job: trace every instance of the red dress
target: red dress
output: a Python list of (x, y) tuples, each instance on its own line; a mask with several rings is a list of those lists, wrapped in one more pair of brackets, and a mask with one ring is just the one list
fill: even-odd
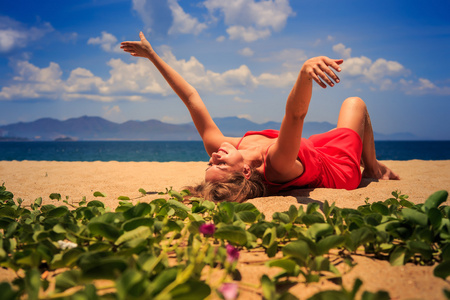
[[(355, 189), (359, 186), (362, 177), (360, 169), (360, 162), (362, 150), (362, 141), (360, 137), (354, 130), (347, 128), (338, 128), (321, 134), (313, 135), (307, 139), (302, 137), (298, 157), (304, 168), (304, 172), (298, 177), (286, 183), (273, 183), (267, 180), (265, 172), (266, 167), (264, 164), (264, 177), (271, 191), (275, 192), (288, 189), (293, 187), (316, 188), (326, 188), (345, 189), (350, 190)], [(279, 130), (265, 130), (261, 131), (250, 131), (245, 134), (244, 137), (251, 135), (262, 135), (271, 138), (277, 138), (279, 134)], [(242, 138), (237, 147), (239, 148)], [(270, 147), (267, 149), (266, 156)]]

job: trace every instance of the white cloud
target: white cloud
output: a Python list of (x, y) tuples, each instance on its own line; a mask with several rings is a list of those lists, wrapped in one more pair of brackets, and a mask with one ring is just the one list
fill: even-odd
[(387, 61), (386, 59), (380, 58), (374, 62), (370, 59), (364, 56), (359, 57), (352, 57), (345, 60), (341, 66), (342, 70), (342, 76), (346, 76), (357, 77), (362, 78), (364, 81), (379, 84), (381, 84), (385, 78), (390, 77), (394, 77), (405, 76), (410, 73), (404, 66), (399, 63), (395, 61)]
[(299, 72), (283, 72), (285, 73), (278, 74), (264, 73), (258, 76), (257, 79), (259, 84), (267, 87), (278, 88), (288, 88), (292, 87), (295, 82), (297, 78), (297, 73)]
[(87, 43), (88, 44), (96, 45), (100, 45), (103, 50), (107, 52), (115, 52), (120, 53), (124, 52), (120, 49), (120, 44), (115, 36), (105, 31), (101, 32), (101, 37), (90, 38)]
[(166, 0), (164, 1), (160, 0), (156, 1), (152, 0), (132, 0), (133, 4), (133, 10), (135, 10), (145, 25), (146, 29), (161, 34), (192, 34), (197, 35), (208, 27), (206, 24), (201, 22), (195, 17), (186, 12), (180, 5), (177, 0)]
[(409, 74), (409, 71), (405, 69), (403, 65), (395, 61), (388, 61), (382, 58), (380, 58), (375, 61), (365, 73), (365, 76), (374, 82), (375, 82), (387, 76), (398, 76), (405, 75)]
[(251, 115), (247, 114), (241, 114), (237, 116), (239, 119), (245, 119), (250, 120), (252, 119)]
[(245, 99), (244, 99), (238, 96), (236, 96), (232, 99), (236, 102), (243, 103), (251, 103), (252, 101), (253, 100)]
[(221, 42), (225, 41), (226, 37), (224, 36), (220, 36), (217, 38), (216, 39), (217, 42)]
[(243, 56), (252, 56), (254, 55), (254, 51), (251, 48), (247, 47), (245, 48), (244, 48), (238, 51), (239, 54)]
[(288, 48), (277, 52), (272, 53), (268, 56), (257, 59), (262, 62), (281, 62), (283, 68), (294, 73), (298, 73), (301, 68), (303, 64), (308, 58), (304, 50), (292, 48)]
[(344, 59), (344, 63), (341, 65), (342, 71), (342, 76), (358, 77), (367, 82), (376, 83), (385, 87), (389, 84), (384, 80), (388, 77), (394, 77), (405, 76), (410, 73), (405, 67), (398, 62), (394, 61), (389, 61), (383, 58), (379, 58), (373, 62), (370, 58), (364, 56), (356, 57), (351, 57), (351, 48), (347, 48), (344, 44), (340, 43), (333, 46), (332, 49)]
[(42, 38), (47, 34), (54, 30), (50, 23), (44, 23), (40, 24), (36, 27), (31, 27), (29, 28), (22, 24), (8, 17), (0, 16), (0, 53), (7, 53), (14, 50), (14, 49), (26, 47), (30, 42), (33, 42)]
[(153, 13), (154, 13), (150, 4), (150, 1), (148, 5), (146, 0), (132, 0), (133, 4), (133, 9), (137, 12), (141, 19), (144, 23), (147, 28), (151, 28), (153, 24)]
[(212, 17), (215, 18), (214, 15), (218, 10), (220, 16), (223, 16), (225, 25), (228, 26), (227, 32), (231, 39), (239, 39), (248, 42), (250, 42), (270, 36), (272, 31), (279, 31), (285, 27), (288, 17), (295, 15), (290, 6), (288, 0), (270, 0), (257, 2), (254, 0), (230, 0), (226, 1), (220, 0), (206, 0), (203, 4), (208, 10)]
[(351, 48), (346, 48), (342, 43), (338, 43), (340, 44), (335, 45), (332, 47), (333, 51), (334, 51), (340, 55), (340, 58), (345, 59), (347, 59), (351, 57)]
[(207, 28), (206, 24), (198, 22), (198, 19), (191, 16), (184, 11), (179, 4), (177, 0), (168, 0), (169, 4), (169, 8), (171, 9), (173, 18), (173, 23), (168, 33), (171, 34), (177, 33), (190, 34), (198, 35), (202, 31)]
[(261, 39), (269, 37), (271, 33), (269, 29), (256, 29), (252, 26), (248, 27), (240, 26), (231, 26), (226, 30), (231, 40), (242, 40), (246, 42), (252, 42)]
[(121, 116), (122, 112), (119, 106), (117, 105), (112, 106), (106, 105), (102, 107), (103, 109), (103, 117), (110, 120), (122, 120)]
[[(351, 57), (351, 48), (347, 48), (341, 43), (333, 45), (333, 50), (345, 59), (343, 64), (341, 65), (342, 71), (339, 76), (342, 78), (341, 82), (347, 86), (351, 86), (356, 80), (359, 84), (362, 82), (372, 84), (369, 88), (374, 91), (378, 90), (400, 90), (407, 94), (415, 94), (420, 95), (427, 94), (450, 95), (450, 87), (439, 87), (426, 78), (420, 78), (416, 80), (410, 79), (405, 79), (412, 73), (397, 61), (390, 61), (383, 58), (379, 58), (373, 61), (369, 58), (364, 56), (356, 57)], [(396, 81), (394, 79), (401, 77)]]
[(429, 80), (424, 78), (419, 78), (418, 81), (401, 79), (400, 82), (401, 89), (406, 93), (404, 94), (413, 95), (419, 95), (432, 94), (450, 96), (450, 87), (446, 86), (444, 87), (440, 87), (433, 83)]
[(341, 66), (342, 70), (341, 74), (345, 75), (354, 76), (354, 77), (358, 76), (362, 76), (370, 67), (372, 63), (371, 59), (368, 58), (364, 56), (359, 57), (347, 58)]
[[(173, 95), (171, 89), (157, 70), (147, 59), (138, 58), (133, 62), (127, 63), (119, 59), (111, 59), (107, 64), (110, 68), (110, 77), (106, 79), (96, 76), (89, 69), (79, 68), (72, 70), (66, 80), (62, 79), (63, 74), (58, 64), (51, 62), (47, 68), (40, 68), (27, 61), (17, 61), (14, 67), (14, 76), (11, 84), (0, 89), (0, 100), (36, 99), (41, 98), (60, 100), (70, 100), (83, 99), (106, 102), (122, 100), (129, 101), (146, 101), (147, 97)], [(188, 60), (176, 58), (168, 47), (161, 47), (163, 59), (176, 70), (190, 83), (200, 91), (210, 93), (235, 95), (240, 94), (242, 89), (252, 89), (258, 85), (257, 80), (246, 65), (220, 73), (207, 70), (194, 56)]]

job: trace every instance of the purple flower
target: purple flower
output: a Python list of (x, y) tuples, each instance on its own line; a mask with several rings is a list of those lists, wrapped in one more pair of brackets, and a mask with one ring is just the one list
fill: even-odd
[(227, 256), (227, 262), (228, 260), (231, 264), (232, 263), (238, 260), (239, 256), (239, 250), (233, 246), (229, 244), (226, 246)]
[(233, 300), (237, 298), (238, 294), (238, 285), (235, 283), (223, 283), (221, 287), (218, 290), (223, 296), (225, 300)]
[(212, 224), (204, 224), (200, 225), (199, 229), (200, 233), (201, 233), (206, 236), (212, 236), (214, 233), (216, 228), (214, 224), (210, 223)]

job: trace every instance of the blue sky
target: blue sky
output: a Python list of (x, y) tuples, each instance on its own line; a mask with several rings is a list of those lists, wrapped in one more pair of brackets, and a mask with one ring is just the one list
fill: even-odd
[(256, 122), (281, 121), (287, 96), (304, 61), (309, 58), (321, 55), (345, 59), (340, 75), (341, 83), (333, 88), (322, 89), (315, 86), (307, 121), (325, 121), (336, 123), (340, 105), (348, 96), (359, 96), (366, 101), (375, 131), (382, 133), (410, 132), (425, 139), (450, 140), (450, 20), (448, 16), (450, 1), (372, 1), (234, 0), (205, 0), (199, 1), (177, 0), (87, 0), (49, 1), (16, 0), (1, 2), (0, 11), (0, 125), (49, 117), (62, 120), (85, 115), (102, 117), (115, 122), (155, 119), (171, 123), (185, 123), (191, 120), (183, 105), (148, 61), (121, 52), (118, 46), (122, 40), (138, 40), (138, 32), (142, 30), (159, 54), (198, 90), (213, 117), (239, 116)]

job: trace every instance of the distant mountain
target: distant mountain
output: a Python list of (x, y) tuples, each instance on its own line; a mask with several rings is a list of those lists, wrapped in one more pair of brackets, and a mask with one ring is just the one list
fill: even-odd
[[(109, 121), (99, 117), (94, 117), (85, 116), (62, 121), (50, 118), (45, 118), (26, 123), (22, 122), (0, 126), (0, 141), (5, 140), (17, 139), (40, 140), (44, 141), (53, 140), (165, 140), (200, 140), (200, 136), (197, 132), (193, 123), (183, 124), (168, 124), (157, 120), (139, 121), (129, 121), (120, 124)], [(243, 136), (248, 131), (257, 131), (265, 129), (279, 129), (282, 123), (270, 122), (262, 124), (258, 124), (245, 119), (235, 117), (215, 118), (214, 120), (225, 135), (238, 137)], [(327, 122), (305, 122), (303, 130), (303, 136), (308, 137), (311, 135), (326, 132), (336, 126)], [(382, 140), (417, 140), (418, 138), (410, 133), (399, 133), (388, 135), (375, 133), (375, 139)]]
[(17, 137), (26, 138), (32, 140), (52, 140), (66, 138), (70, 138), (73, 140), (199, 140), (200, 138), (193, 124), (176, 125), (164, 123), (157, 120), (139, 121), (130, 121), (120, 124), (109, 121), (99, 117), (94, 117), (84, 116), (79, 118), (74, 118), (64, 121), (48, 118), (40, 119), (33, 122), (26, 123), (22, 122), (3, 126), (0, 126), (0, 133), (5, 137)]

